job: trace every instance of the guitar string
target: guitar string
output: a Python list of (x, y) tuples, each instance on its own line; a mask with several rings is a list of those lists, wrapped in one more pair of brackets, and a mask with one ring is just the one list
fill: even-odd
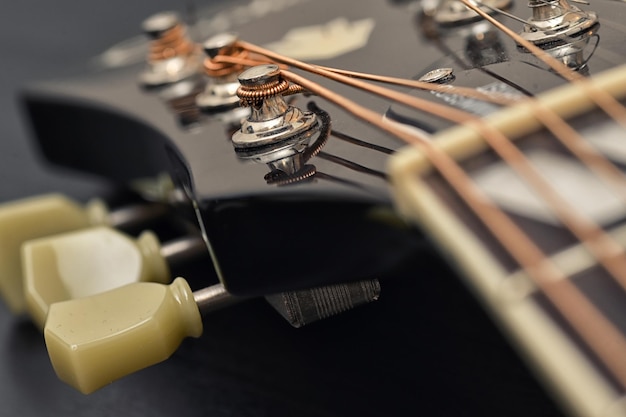
[[(382, 76), (320, 66), (315, 66), (325, 70), (352, 77), (376, 81), (429, 91), (450, 94), (455, 94), (469, 98), (473, 98), (492, 103), (502, 105), (508, 105), (512, 103), (512, 99), (504, 93), (486, 93), (470, 88), (446, 85), (435, 84), (413, 80)], [(219, 55), (212, 59), (219, 63), (225, 63), (240, 64), (248, 66), (252, 66), (270, 63), (277, 63), (283, 69), (287, 69), (287, 66), (273, 61), (259, 59), (258, 61), (252, 59), (244, 60), (234, 57), (226, 55)]]
[[(580, 159), (587, 167), (612, 188), (626, 204), (626, 178), (616, 165), (606, 158), (598, 151), (566, 122), (562, 118), (539, 102), (534, 102), (538, 105), (529, 107), (533, 114), (569, 151)], [(505, 94), (489, 94), (468, 88), (445, 85), (434, 85), (429, 83), (417, 81), (332, 68), (317, 66), (316, 67), (351, 77), (392, 84), (447, 94), (456, 94), (501, 105), (509, 105), (524, 99), (513, 99)], [(251, 66), (267, 63), (267, 60), (239, 60), (233, 57), (219, 55), (214, 59), (218, 62), (236, 63)], [(287, 69), (284, 65), (280, 69)]]
[[(539, 107), (535, 109), (534, 114), (568, 150), (574, 154), (598, 176), (611, 186), (618, 194), (621, 199), (626, 202), (626, 188), (624, 184), (624, 175), (618, 167), (603, 156), (587, 141), (582, 138), (571, 126), (555, 113), (550, 111), (540, 102), (536, 102)], [(459, 0), (464, 4), (478, 14), (530, 52), (570, 82), (575, 82), (585, 90), (593, 101), (613, 119), (626, 128), (626, 108), (618, 101), (609, 94), (593, 86), (579, 74), (562, 63), (537, 46), (522, 37), (467, 0)], [(476, 2), (483, 5), (481, 1)]]
[[(306, 85), (305, 88), (308, 88)], [(584, 330), (583, 328), (582, 330)], [(301, 83), (301, 85), (302, 85), (302, 84)], [(388, 126), (387, 125), (387, 127), (388, 127)], [(584, 299), (584, 296), (583, 297)], [(558, 305), (558, 302), (557, 303)], [(600, 316), (601, 318), (601, 315)], [(610, 324), (610, 323), (609, 322), (609, 324)], [(583, 332), (584, 334), (584, 331)], [(623, 381), (622, 380), (622, 382), (623, 382)]]
[[(593, 349), (600, 356), (604, 356), (605, 363), (606, 363), (608, 367), (614, 369), (616, 368), (612, 368), (611, 362), (615, 361), (611, 359), (606, 357), (606, 352), (602, 353), (602, 352), (601, 348), (599, 351), (597, 347)], [(605, 325), (606, 323), (607, 325), (605, 317), (604, 319), (599, 312), (595, 313), (588, 313), (591, 314), (595, 316), (599, 316), (601, 320), (605, 321)], [(561, 305), (560, 311), (562, 308), (563, 310), (562, 301), (561, 303), (558, 299), (554, 301), (555, 306), (560, 305)], [(585, 329), (578, 329), (580, 335), (585, 334)], [(585, 297), (581, 294), (577, 294), (579, 295), (574, 297), (579, 298), (585, 299), (583, 298)], [(593, 335), (592, 339), (597, 337), (599, 335), (595, 334), (597, 335)], [(607, 324), (610, 328), (613, 325), (610, 323)], [(607, 326), (603, 325), (599, 327), (605, 328)], [(587, 304), (590, 304), (588, 300), (585, 300)], [(620, 378), (622, 383), (624, 382), (624, 379)], [(309, 89), (308, 86), (304, 85), (305, 88)], [(579, 300), (575, 303), (580, 303), (581, 301)], [(589, 337), (584, 337), (586, 338), (584, 339), (589, 339)], [(269, 57), (273, 59), (275, 58), (273, 57)], [(613, 332), (615, 332), (615, 329), (613, 329)], [(588, 343), (590, 342), (587, 340), (587, 344)], [(588, 326), (584, 326), (582, 327), (586, 327)], [(567, 290), (570, 291), (571, 293), (571, 290)], [(567, 308), (564, 309), (567, 310)], [(574, 319), (577, 320), (579, 319)], [(578, 327), (580, 326), (575, 326)]]
[(626, 388), (626, 361), (621, 360), (626, 353), (626, 340), (619, 331), (581, 292), (553, 263), (518, 226), (485, 195), (451, 157), (439, 149), (427, 139), (384, 122), (379, 114), (290, 71), (282, 71), (284, 78), (301, 85), (308, 90), (343, 108), (354, 116), (419, 148), (442, 176), (493, 235), (514, 258), (531, 279), (584, 341), (622, 386)]
[(416, 109), (441, 117), (456, 123), (470, 125), (473, 129), (478, 131), (491, 148), (540, 194), (563, 225), (573, 233), (626, 292), (626, 252), (622, 246), (590, 219), (576, 211), (533, 166), (521, 151), (516, 147), (498, 130), (490, 127), (480, 119), (463, 111), (438, 104), (370, 84), (293, 59), (281, 55), (243, 41), (238, 41), (238, 46), (253, 53), (261, 54), (275, 61), (317, 74), (395, 101)]
[[(583, 163), (617, 192), (626, 204), (626, 178), (618, 167), (599, 152), (564, 120), (554, 112), (538, 101), (532, 101), (533, 105), (529, 107), (533, 114), (569, 151), (580, 159)], [(346, 76), (410, 87), (424, 89), (428, 88), (428, 83), (391, 77), (368, 74), (358, 72), (320, 67)], [(529, 101), (533, 99), (527, 98), (513, 99), (505, 94), (501, 94), (493, 103), (511, 105), (525, 100)], [(431, 89), (431, 91), (446, 92), (442, 89)], [(482, 95), (473, 98), (481, 99)]]
[(626, 128), (626, 108), (608, 93), (594, 87), (588, 80), (559, 61), (540, 48), (525, 39), (498, 21), (469, 0), (459, 0), (466, 6), (474, 11), (520, 45), (525, 48), (542, 61), (566, 80), (577, 83), (588, 95), (592, 99), (594, 103), (606, 113), (614, 120)]

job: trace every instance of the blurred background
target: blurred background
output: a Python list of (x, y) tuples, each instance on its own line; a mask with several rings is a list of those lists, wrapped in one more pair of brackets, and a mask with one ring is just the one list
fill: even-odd
[[(294, 330), (263, 302), (257, 300), (213, 315), (205, 320), (205, 333), (200, 340), (188, 340), (170, 360), (122, 380), (87, 397), (58, 382), (49, 362), (41, 334), (24, 318), (12, 317), (4, 305), (0, 305), (0, 416), (307, 416), (496, 416), (561, 415), (551, 401), (443, 261), (426, 247), (422, 256), (397, 274), (398, 278), (384, 286), (381, 301), (303, 330)], [(173, 9), (184, 14), (191, 8), (187, 2), (171, 0), (153, 0), (149, 2), (56, 0), (52, 2), (25, 0), (4, 5), (0, 19), (0, 136), (0, 202), (58, 190), (80, 201), (112, 192), (113, 188), (105, 182), (44, 165), (30, 139), (29, 127), (20, 113), (17, 97), (20, 88), (35, 80), (45, 80), (79, 73), (88, 61), (111, 45), (139, 34), (141, 21), (154, 12)], [(196, 7), (232, 8), (232, 2), (198, 1)], [(400, 281), (419, 266), (422, 278)]]

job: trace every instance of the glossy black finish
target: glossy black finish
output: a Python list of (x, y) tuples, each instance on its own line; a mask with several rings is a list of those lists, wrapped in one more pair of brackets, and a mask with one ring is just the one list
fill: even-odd
[[(206, 318), (203, 338), (189, 341), (168, 361), (124, 379), (90, 396), (83, 396), (58, 380), (51, 368), (41, 334), (23, 318), (15, 318), (0, 304), (0, 415), (32, 417), (51, 416), (235, 416), (418, 416), (527, 416), (532, 415), (557, 416), (561, 415), (531, 376), (484, 313), (437, 254), (427, 249), (398, 269), (388, 279), (379, 302), (309, 328), (293, 330), (262, 302), (252, 302)], [(61, 0), (53, 2), (16, 2), (4, 8), (0, 19), (8, 35), (0, 39), (5, 59), (0, 67), (2, 95), (0, 158), (0, 199), (4, 201), (48, 191), (60, 191), (80, 200), (102, 194), (111, 187), (93, 178), (52, 169), (38, 156), (38, 149), (29, 147), (26, 119), (20, 119), (13, 103), (17, 86), (31, 80), (56, 78), (63, 74), (81, 74), (91, 54), (136, 33), (143, 18), (156, 11), (180, 7), (180, 1), (153, 0), (149, 5), (122, 1), (92, 2)], [(439, 51), (423, 52), (379, 63), (386, 72), (418, 73), (420, 68), (437, 58)], [(394, 19), (413, 18), (405, 2), (388, 2), (399, 9), (382, 26), (391, 35), (408, 30), (394, 27)], [(299, 14), (299, 21), (314, 23), (323, 12), (311, 2), (306, 14)], [(349, 122), (336, 119), (335, 128), (363, 140), (377, 139), (380, 135), (360, 136), (349, 128)], [(275, 40), (283, 34), (280, 24), (263, 28), (257, 36)], [(194, 286), (215, 278), (207, 268), (190, 273)], [(232, 14), (243, 1), (229, 1), (215, 6)], [(382, 56), (390, 57), (389, 43), (376, 42)], [(336, 2), (338, 16), (349, 7)], [(363, 56), (353, 66), (368, 65)], [(48, 139), (60, 143), (68, 138), (61, 136)], [(344, 57), (343, 66), (351, 66), (349, 57)], [(386, 103), (377, 107), (382, 113), (387, 107)], [(417, 62), (415, 69), (403, 66)], [(91, 135), (81, 138), (88, 143)]]
[[(304, 108), (310, 99), (331, 115), (333, 129), (340, 133), (324, 144), (322, 154), (308, 161), (309, 179), (282, 186), (268, 180), (269, 167), (235, 152), (230, 137), (241, 116), (233, 117), (239, 110), (202, 114), (190, 104), (205, 82), (202, 77), (163, 88), (141, 88), (136, 81), (144, 62), (112, 70), (87, 73), (76, 78), (34, 86), (25, 93), (25, 104), (32, 121), (43, 153), (54, 163), (97, 174), (124, 184), (131, 180), (168, 173), (199, 209), (198, 218), (203, 224), (218, 267), (229, 290), (242, 294), (259, 294), (266, 290), (256, 276), (266, 276), (269, 289), (291, 289), (333, 282), (383, 276), (390, 264), (372, 259), (402, 259), (397, 247), (410, 248), (418, 236), (406, 231), (388, 234), (383, 226), (362, 217), (354, 228), (339, 215), (349, 206), (367, 204), (371, 210), (390, 204), (385, 173), (387, 154), (375, 147), (396, 151), (403, 143), (362, 123), (319, 98), (298, 98), (291, 104)], [(409, 78), (443, 66), (455, 69), (454, 85), (478, 88), (493, 86), (524, 96), (537, 94), (563, 83), (563, 79), (502, 34), (482, 22), (456, 27), (435, 28), (416, 8), (368, 1), (357, 8), (330, 1), (317, 1), (314, 6), (305, 2), (231, 28), (239, 32), (241, 38), (263, 44), (292, 27), (327, 22), (339, 15), (353, 21), (367, 17), (376, 23), (367, 46), (320, 64)], [(619, 26), (591, 29), (582, 59), (590, 61), (580, 70), (587, 74), (600, 71), (626, 61), (623, 43), (614, 44), (610, 41), (623, 35)], [(367, 106), (378, 110), (391, 119), (433, 132), (450, 125), (432, 116), (421, 114), (360, 93), (350, 92), (327, 81), (321, 82)], [(473, 112), (485, 107), (455, 98), (415, 92), (418, 97), (445, 102)], [(297, 267), (309, 243), (334, 256), (321, 255), (320, 262)], [(593, 5), (610, 18), (624, 14), (624, 5), (605, 1)], [(374, 244), (355, 246), (330, 237), (353, 234), (355, 229), (361, 230), (360, 237)], [(290, 226), (295, 218), (302, 217), (304, 226), (295, 231)], [(517, 3), (512, 12), (523, 16), (527, 11), (525, 5)], [(279, 246), (283, 265), (276, 265), (274, 244)], [(340, 139), (342, 132), (360, 140), (360, 144)], [(321, 198), (327, 213), (310, 204)], [(498, 107), (488, 106), (477, 114), (482, 116)], [(607, 36), (608, 42), (599, 43), (598, 33)], [(260, 218), (259, 206), (269, 207)], [(248, 259), (244, 268), (238, 256)], [(352, 274), (336, 273), (348, 269)], [(262, 221), (263, 228), (252, 226)], [(289, 205), (282, 202), (289, 195)]]

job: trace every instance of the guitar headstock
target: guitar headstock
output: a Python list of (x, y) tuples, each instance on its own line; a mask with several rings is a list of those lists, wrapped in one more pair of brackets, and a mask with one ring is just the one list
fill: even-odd
[[(433, 107), (443, 106), (482, 118), (500, 109), (566, 83), (565, 78), (515, 40), (510, 39), (459, 2), (367, 2), (359, 5), (325, 1), (277, 2), (276, 9), (235, 8), (217, 16), (199, 14), (196, 24), (186, 29), (170, 14), (160, 14), (144, 22), (145, 42), (122, 42), (97, 57), (98, 68), (77, 77), (34, 84), (23, 93), (23, 100), (43, 155), (52, 163), (95, 174), (132, 188), (148, 199), (167, 203), (204, 239), (220, 278), (229, 291), (242, 297), (381, 278), (418, 252), (422, 238), (394, 212), (388, 167), (389, 157), (406, 145), (402, 135), (432, 136), (458, 123), (393, 102), (390, 96), (375, 96), (329, 79), (327, 74), (288, 69), (268, 55), (246, 49), (246, 44), (265, 45), (272, 51), (315, 64), (320, 71), (339, 68), (421, 82), (434, 88), (408, 84), (392, 86), (391, 91), (409, 93), (404, 101), (417, 100)], [(566, 2), (532, 2), (533, 15), (525, 3), (504, 1), (482, 2), (480, 9), (508, 25), (574, 72), (584, 77), (593, 76), (624, 62), (623, 3), (601, 0), (584, 11)], [(323, 93), (327, 90), (373, 110), (375, 122), (365, 123), (347, 112), (345, 105)], [(318, 83), (320, 90), (293, 81), (304, 74)], [(246, 67), (261, 55), (266, 61), (248, 71)], [(513, 129), (522, 134), (529, 124), (520, 121)], [(524, 22), (514, 21), (494, 8), (521, 18)], [(234, 96), (241, 83), (247, 92)], [(472, 150), (478, 145), (472, 143), (461, 149)], [(174, 185), (162, 191), (161, 182)], [(284, 80), (288, 87), (276, 93)]]

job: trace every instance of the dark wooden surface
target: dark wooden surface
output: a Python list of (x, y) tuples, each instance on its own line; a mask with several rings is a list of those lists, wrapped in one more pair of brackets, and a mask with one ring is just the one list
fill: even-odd
[[(0, 304), (0, 416), (351, 416), (417, 416), (558, 416), (559, 412), (447, 266), (428, 249), (384, 284), (381, 301), (330, 321), (299, 330), (292, 329), (260, 300), (217, 313), (205, 320), (205, 335), (198, 340), (187, 340), (171, 360), (136, 374), (86, 397), (59, 382), (51, 369), (41, 335), (25, 318), (14, 317)], [(60, 75), (113, 43), (135, 34), (142, 19), (150, 13), (164, 9), (185, 7), (181, 1), (155, 0), (142, 6), (119, 0), (104, 2), (60, 0), (13, 2), (4, 6), (0, 20), (0, 45), (3, 55), (0, 65), (0, 202), (49, 191), (62, 191), (81, 201), (111, 191), (107, 184), (48, 167), (39, 160), (14, 100), (18, 87), (30, 81)]]

